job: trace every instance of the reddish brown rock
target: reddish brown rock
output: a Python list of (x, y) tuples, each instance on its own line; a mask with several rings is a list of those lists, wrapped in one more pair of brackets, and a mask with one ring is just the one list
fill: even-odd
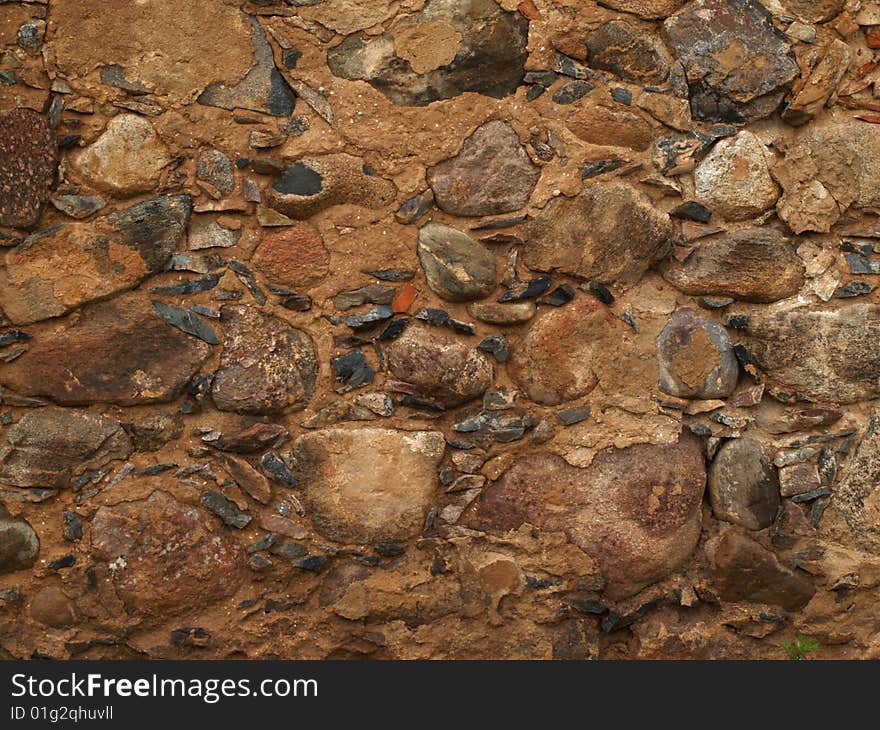
[(252, 260), (254, 267), (275, 284), (293, 288), (308, 288), (322, 279), (329, 270), (330, 256), (317, 229), (306, 223), (279, 229), (266, 234), (256, 251)]
[(40, 550), (40, 541), (36, 533), (28, 522), (23, 519), (11, 517), (3, 504), (0, 502), (0, 574), (12, 572), (31, 567), (37, 560)]
[(189, 195), (157, 197), (87, 223), (73, 223), (48, 229), (32, 235), (5, 256), (5, 266), (0, 269), (0, 307), (14, 323), (25, 324), (64, 314), (85, 303), (132, 288), (152, 274), (162, 271), (184, 237), (191, 210)]
[(607, 106), (591, 103), (579, 105), (576, 113), (566, 121), (566, 126), (580, 139), (595, 145), (610, 146), (618, 146), (640, 151), (648, 148), (653, 140), (654, 132), (651, 124), (640, 114), (620, 106)]
[(438, 207), (450, 214), (464, 216), (483, 216), (515, 211), (526, 205), (540, 174), (511, 126), (501, 121), (493, 121), (479, 127), (464, 143), (458, 155), (429, 169), (426, 180), (433, 191)]
[(564, 532), (571, 541), (600, 563), (606, 582), (606, 593), (615, 598), (627, 596), (664, 577), (687, 561), (698, 541), (701, 521), (700, 507), (705, 483), (705, 469), (699, 440), (684, 432), (677, 444), (661, 446), (643, 444), (600, 452), (587, 469), (572, 467), (557, 455), (535, 454), (521, 458), (497, 481), (484, 490), (472, 519), (474, 526), (490, 530), (514, 530), (525, 522), (544, 530)]
[(399, 540), (415, 536), (420, 531), (437, 485), (436, 469), (444, 454), (445, 440), (442, 433), (431, 431), (401, 431), (365, 428), (361, 429), (327, 429), (305, 434), (295, 441), (295, 451), (304, 486), (303, 496), (310, 517), (316, 529), (327, 538), (346, 543), (369, 543)]
[(531, 268), (543, 271), (559, 271), (586, 279), (597, 279), (604, 283), (632, 284), (639, 280), (674, 234), (674, 228), (667, 214), (655, 208), (647, 196), (625, 183), (609, 183), (590, 186), (575, 199), (556, 198), (531, 223), (523, 253), (524, 263)]
[(91, 543), (95, 556), (104, 561), (103, 569), (108, 570), (116, 593), (128, 607), (150, 614), (163, 615), (211, 603), (235, 593), (242, 577), (240, 544), (226, 531), (211, 531), (198, 508), (183, 504), (165, 491), (155, 491), (148, 498), (99, 508), (91, 522)]
[(602, 25), (588, 35), (586, 41), (590, 67), (606, 70), (627, 81), (647, 83), (660, 83), (668, 76), (673, 59), (661, 40), (654, 35), (649, 28), (638, 27), (624, 20), (612, 20)]
[(127, 294), (107, 302), (94, 304), (84, 310), (80, 318), (32, 343), (28, 351), (0, 371), (0, 383), (21, 395), (45, 397), (62, 405), (77, 405), (97, 403), (113, 403), (121, 405), (168, 401), (176, 398), (212, 351), (207, 344), (168, 325), (155, 311), (149, 301), (135, 294)]
[(31, 600), (30, 607), (31, 618), (42, 624), (54, 628), (64, 628), (74, 624), (78, 621), (76, 607), (59, 586), (45, 586), (37, 591)]
[(804, 283), (804, 267), (793, 243), (776, 230), (767, 228), (742, 229), (726, 236), (704, 241), (682, 262), (671, 260), (664, 270), (663, 277), (679, 290), (692, 295), (708, 295), (718, 297), (728, 297), (747, 302), (771, 302), (795, 295)]
[(21, 487), (63, 488), (71, 486), (71, 479), (87, 470), (94, 471), (113, 460), (127, 458), (132, 450), (131, 440), (118, 422), (110, 418), (85, 411), (48, 407), (27, 412), (8, 431), (0, 447), (0, 482)]
[(262, 504), (268, 503), (271, 498), (271, 487), (268, 479), (243, 459), (227, 455), (222, 460), (223, 465), (229, 475), (244, 492)]
[(488, 357), (459, 339), (447, 336), (434, 329), (410, 325), (402, 336), (392, 342), (386, 350), (387, 367), (393, 376), (413, 386), (416, 392), (445, 406), (454, 406), (482, 395), (493, 384), (494, 368)]
[(298, 410), (304, 408), (314, 393), (318, 368), (314, 345), (308, 334), (292, 327), (281, 319), (265, 314), (255, 307), (243, 305), (225, 305), (221, 311), (225, 334), (219, 368), (212, 385), (212, 398), (219, 409), (244, 413), (272, 413), (287, 409)]
[(29, 109), (16, 109), (0, 112), (0, 226), (31, 228), (37, 224), (53, 183), (57, 164), (55, 142), (43, 116)]
[(775, 605), (789, 611), (797, 611), (805, 607), (816, 591), (806, 574), (792, 570), (782, 564), (774, 554), (756, 542), (733, 530), (728, 530), (707, 544), (706, 550), (711, 562), (715, 586), (724, 601), (745, 601)]

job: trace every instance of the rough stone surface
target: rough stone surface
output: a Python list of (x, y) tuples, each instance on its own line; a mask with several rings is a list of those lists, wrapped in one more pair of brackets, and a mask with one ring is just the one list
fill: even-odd
[(446, 450), (443, 434), (433, 431), (402, 432), (384, 429), (328, 429), (303, 435), (295, 443), (297, 461), (304, 483), (303, 497), (319, 532), (328, 538), (345, 543), (372, 543), (399, 540), (415, 536), (421, 529), (436, 486), (434, 471)]
[(182, 503), (165, 491), (157, 490), (145, 499), (99, 508), (91, 521), (91, 545), (96, 555), (105, 561), (102, 572), (109, 575), (117, 595), (128, 606), (146, 613), (160, 615), (211, 603), (234, 593), (243, 576), (241, 566), (241, 549), (237, 541), (227, 532), (211, 530), (198, 509)]
[(451, 301), (468, 301), (488, 296), (496, 286), (496, 267), (494, 255), (483, 245), (457, 229), (435, 223), (428, 223), (419, 230), (418, 243), (418, 256), (430, 287), (438, 296)]
[(0, 574), (12, 572), (28, 568), (36, 562), (40, 551), (40, 541), (33, 529), (27, 521), (11, 517), (4, 506), (0, 503)]
[(183, 195), (158, 197), (87, 223), (72, 223), (33, 234), (20, 245), (6, 254), (3, 268), (0, 272), (0, 307), (14, 323), (25, 324), (64, 314), (85, 303), (132, 288), (149, 276), (163, 270), (184, 237), (191, 210), (190, 197)]
[(0, 371), (0, 383), (21, 395), (44, 397), (63, 405), (81, 405), (93, 403), (113, 403), (121, 405), (168, 401), (178, 396), (209, 354), (209, 346), (197, 339), (167, 325), (148, 302), (135, 295), (124, 295), (110, 301), (95, 304), (85, 310), (80, 318), (30, 346), (28, 351)]
[(700, 530), (700, 508), (706, 477), (699, 443), (684, 433), (678, 444), (664, 446), (642, 445), (603, 451), (586, 470), (572, 467), (559, 457), (541, 453), (521, 458), (482, 494), (473, 522), (480, 527), (497, 530), (513, 530), (525, 522), (544, 530), (564, 532), (569, 540), (596, 559), (602, 567), (608, 594), (619, 597), (633, 594), (645, 586), (666, 576), (689, 558), (696, 545)]
[(558, 199), (549, 204), (530, 225), (528, 241), (523, 252), (523, 260), (530, 268), (542, 271), (560, 271), (583, 279), (597, 279), (604, 283), (632, 284), (639, 280), (673, 235), (673, 226), (667, 214), (655, 208), (648, 197), (625, 182), (592, 185), (573, 200)]
[(454, 406), (482, 395), (493, 384), (494, 368), (488, 357), (466, 343), (427, 327), (409, 325), (402, 336), (392, 342), (386, 349), (387, 367), (394, 377), (411, 385), (423, 396), (436, 400), (442, 405)]
[(721, 140), (697, 167), (694, 176), (696, 198), (714, 212), (729, 220), (741, 220), (755, 217), (775, 204), (779, 196), (779, 189), (770, 175), (769, 164), (772, 160), (770, 153), (755, 135), (747, 131), (742, 131), (732, 138)]
[(275, 284), (295, 288), (307, 288), (321, 280), (329, 270), (330, 256), (318, 231), (307, 223), (275, 230), (266, 235), (255, 252), (252, 262), (255, 268)]
[(732, 344), (726, 330), (714, 320), (701, 315), (689, 308), (679, 308), (657, 338), (657, 348), (660, 371), (660, 388), (665, 392), (679, 397), (705, 399), (723, 398), (730, 395), (737, 383), (739, 368)]
[(594, 68), (606, 70), (627, 81), (650, 83), (662, 82), (668, 75), (673, 59), (661, 40), (643, 28), (635, 26), (624, 20), (615, 20), (606, 23), (590, 33), (586, 40), (589, 64)]
[(660, 19), (672, 14), (686, 2), (686, 0), (599, 0), (599, 5), (622, 12), (631, 13), (645, 19)]
[(664, 278), (679, 290), (692, 295), (708, 295), (718, 297), (728, 297), (747, 302), (767, 303), (795, 295), (804, 283), (804, 265), (797, 255), (794, 243), (776, 230), (767, 228), (742, 229), (724, 236), (703, 241), (683, 262), (670, 261), (670, 265), (664, 269)]
[(0, 482), (20, 487), (64, 488), (71, 486), (71, 480), (86, 471), (98, 469), (113, 460), (127, 458), (132, 450), (131, 440), (116, 420), (84, 411), (55, 408), (44, 408), (28, 412), (9, 429), (0, 447)]
[(779, 483), (776, 469), (760, 441), (747, 437), (730, 440), (719, 449), (710, 467), (708, 478), (708, 492), (714, 515), (718, 519), (738, 525), (750, 530), (759, 530), (770, 526), (774, 521), (780, 501)]
[(30, 228), (36, 225), (49, 195), (49, 189), (54, 180), (57, 163), (55, 145), (45, 119), (39, 114), (27, 108), (0, 112), (0, 226)]
[(516, 132), (506, 122), (492, 121), (478, 128), (464, 143), (459, 155), (428, 169), (427, 179), (439, 208), (450, 214), (464, 216), (485, 216), (516, 211), (526, 204), (539, 176), (539, 171), (531, 161)]
[(318, 368), (313, 341), (305, 332), (294, 328), (282, 320), (263, 313), (254, 307), (246, 305), (225, 305), (220, 312), (226, 333), (219, 367), (212, 386), (212, 398), (219, 409), (245, 413), (271, 413), (287, 409), (298, 410), (306, 406), (314, 392)]
[(158, 184), (163, 170), (171, 161), (167, 148), (158, 136), (149, 120), (144, 117), (133, 114), (122, 114), (110, 120), (103, 134), (91, 145), (76, 155), (72, 161), (72, 168), (91, 185), (103, 191), (121, 196), (129, 196), (150, 190)]

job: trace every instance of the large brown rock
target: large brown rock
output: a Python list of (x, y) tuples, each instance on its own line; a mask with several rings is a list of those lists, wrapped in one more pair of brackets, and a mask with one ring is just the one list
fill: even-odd
[(813, 596), (815, 589), (808, 577), (783, 565), (774, 554), (756, 542), (733, 530), (729, 530), (707, 543), (706, 550), (709, 556), (715, 586), (724, 601), (744, 601), (777, 605), (788, 611), (797, 611), (803, 608)]
[(856, 303), (837, 307), (805, 306), (779, 311), (757, 311), (749, 314), (740, 338), (758, 366), (766, 375), (771, 392), (787, 400), (797, 397), (819, 402), (850, 403), (877, 397), (880, 393), (880, 353), (876, 347), (880, 330), (880, 307), (873, 304)]
[(404, 334), (389, 345), (385, 352), (388, 369), (393, 376), (413, 386), (418, 393), (445, 406), (454, 406), (480, 396), (491, 387), (494, 376), (494, 367), (486, 355), (457, 338), (445, 335), (435, 329), (411, 325), (405, 330)]
[(85, 303), (132, 288), (149, 276), (163, 270), (185, 234), (191, 210), (191, 201), (187, 195), (157, 197), (87, 223), (73, 223), (48, 229), (30, 236), (20, 245), (7, 253), (0, 274), (0, 307), (14, 323), (25, 324), (64, 314)]
[(164, 615), (195, 607), (201, 607), (234, 593), (243, 577), (240, 545), (228, 532), (211, 530), (199, 509), (182, 503), (166, 492), (156, 490), (148, 498), (99, 508), (91, 522), (91, 545), (95, 555), (103, 560), (117, 594), (127, 606), (147, 614)]
[(598, 0), (599, 5), (612, 9), (633, 14), (646, 19), (659, 19), (664, 18), (671, 14), (684, 4), (687, 0)]
[(625, 597), (664, 577), (687, 561), (697, 543), (700, 534), (702, 497), (706, 478), (701, 446), (697, 439), (684, 431), (677, 444), (663, 445), (638, 444), (624, 449), (609, 449), (599, 453), (588, 468), (582, 469), (571, 466), (558, 456), (540, 453), (522, 457), (495, 482), (484, 490), (472, 518), (472, 525), (485, 530), (513, 530), (526, 522), (544, 530), (564, 532), (571, 541), (600, 563), (606, 582), (606, 592), (613, 598)]
[(131, 440), (118, 422), (110, 418), (85, 411), (50, 407), (27, 412), (9, 429), (0, 447), (0, 482), (21, 487), (65, 488), (69, 486), (72, 478), (86, 471), (96, 470), (113, 460), (127, 458), (132, 451)]
[(407, 539), (420, 533), (437, 484), (436, 470), (443, 456), (445, 441), (442, 433), (430, 431), (400, 431), (368, 428), (347, 430), (333, 428), (301, 435), (295, 443), (295, 452), (304, 485), (303, 498), (313, 525), (324, 537), (344, 543), (372, 543)]
[(28, 522), (23, 519), (11, 517), (2, 503), (0, 503), (0, 574), (11, 572), (31, 567), (36, 561), (39, 555), (40, 543), (38, 536)]
[(847, 464), (845, 475), (836, 489), (831, 501), (830, 512), (836, 512), (842, 515), (849, 530), (848, 538), (852, 539), (858, 547), (876, 555), (880, 553), (880, 522), (877, 517), (880, 512), (880, 432), (880, 410), (875, 407), (871, 410), (866, 428), (860, 436), (854, 454)]
[(221, 311), (221, 321), (226, 329), (220, 364), (212, 385), (212, 398), (219, 409), (244, 413), (271, 413), (288, 409), (299, 410), (305, 407), (314, 393), (318, 369), (314, 344), (308, 334), (291, 326), (279, 318), (264, 313), (255, 307), (244, 305), (225, 305)]
[(113, 403), (121, 405), (168, 401), (176, 398), (210, 353), (211, 348), (200, 340), (168, 325), (157, 313), (149, 301), (135, 294), (127, 294), (106, 302), (96, 303), (86, 308), (79, 319), (34, 341), (27, 352), (0, 370), (0, 383), (22, 395), (46, 397), (61, 405), (77, 405), (97, 403)]
[(422, 227), (419, 232), (417, 253), (430, 288), (439, 296), (449, 301), (469, 301), (487, 296), (496, 287), (496, 264), (494, 255), (482, 244), (455, 228), (432, 222)]
[(540, 175), (513, 128), (504, 121), (491, 121), (476, 129), (464, 142), (458, 155), (427, 170), (427, 182), (433, 191), (437, 205), (445, 212), (461, 216), (483, 216), (515, 211), (526, 205)]
[(287, 287), (298, 288), (306, 288), (316, 283), (327, 274), (329, 269), (330, 255), (324, 244), (320, 233), (313, 226), (304, 223), (272, 231), (265, 236), (256, 251), (252, 260), (254, 267), (274, 283)]
[(710, 467), (708, 483), (710, 501), (716, 518), (753, 530), (765, 529), (773, 523), (780, 501), (779, 481), (776, 469), (760, 441), (749, 436), (730, 440), (719, 449)]
[(673, 59), (661, 40), (648, 29), (636, 26), (624, 20), (612, 20), (602, 25), (588, 35), (586, 41), (590, 66), (608, 71), (625, 80), (644, 83), (660, 83), (668, 76)]
[(0, 226), (30, 228), (36, 225), (49, 195), (49, 190), (54, 180), (57, 162), (55, 144), (48, 126), (43, 116), (29, 109), (17, 109), (0, 112)]
[(575, 199), (556, 198), (531, 223), (523, 253), (523, 260), (530, 268), (542, 271), (559, 271), (586, 279), (597, 279), (605, 283), (632, 284), (639, 280), (674, 234), (673, 226), (667, 214), (655, 208), (647, 196), (625, 183), (609, 183), (590, 186)]
[(555, 405), (587, 395), (597, 384), (598, 378), (594, 371), (593, 359), (601, 356), (602, 341), (619, 330), (622, 324), (610, 309), (595, 300), (580, 297), (564, 307), (546, 312), (538, 317), (523, 336), (512, 345), (512, 356), (509, 368), (512, 378), (532, 401), (545, 405)]
[(702, 241), (683, 262), (670, 260), (663, 272), (663, 277), (679, 290), (692, 295), (708, 295), (718, 297), (728, 297), (747, 302), (767, 303), (795, 295), (804, 283), (804, 267), (793, 243), (776, 230), (768, 228), (753, 228), (738, 231), (718, 238)]

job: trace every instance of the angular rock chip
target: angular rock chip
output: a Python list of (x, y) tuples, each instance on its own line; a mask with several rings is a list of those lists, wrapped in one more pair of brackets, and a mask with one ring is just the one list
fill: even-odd
[(833, 308), (805, 306), (781, 311), (758, 311), (750, 313), (741, 332), (741, 340), (756, 364), (766, 375), (770, 392), (787, 402), (796, 398), (829, 403), (852, 403), (880, 396), (880, 352), (877, 347), (880, 330), (880, 306), (866, 303), (853, 303)]
[(304, 484), (303, 500), (315, 528), (326, 538), (345, 543), (380, 543), (411, 538), (420, 532), (437, 485), (436, 470), (444, 454), (445, 440), (442, 433), (431, 431), (404, 431), (365, 428), (361, 429), (328, 429), (301, 435), (295, 443), (295, 454)]
[(483, 245), (459, 230), (437, 223), (428, 223), (419, 230), (417, 253), (429, 285), (437, 295), (450, 301), (469, 301), (487, 296), (496, 286), (496, 264), (494, 255)]
[(739, 368), (732, 344), (725, 328), (710, 318), (701, 315), (690, 308), (684, 307), (676, 310), (657, 339), (657, 350), (660, 373), (660, 389), (664, 392), (678, 397), (704, 399), (725, 398), (732, 393), (738, 380)]
[(873, 126), (856, 122), (852, 123), (808, 127), (787, 151), (785, 158), (773, 168), (772, 173), (784, 190), (777, 204), (777, 212), (795, 233), (807, 231), (828, 232), (850, 206), (860, 208), (880, 206), (880, 137)]
[(248, 16), (254, 55), (254, 64), (241, 81), (234, 85), (218, 82), (210, 84), (198, 97), (198, 103), (208, 106), (230, 109), (241, 108), (277, 116), (289, 116), (294, 110), (296, 97), (275, 66), (271, 48), (266, 39), (265, 33), (255, 17)]
[(792, 97), (784, 109), (781, 116), (788, 123), (797, 126), (805, 124), (819, 114), (829, 101), (835, 98), (838, 87), (850, 65), (852, 55), (848, 45), (841, 40), (830, 39), (822, 50), (822, 57), (813, 68), (807, 67), (792, 89)]
[(774, 158), (753, 133), (741, 130), (736, 136), (719, 141), (711, 151), (697, 167), (694, 173), (695, 197), (712, 211), (729, 220), (742, 220), (755, 217), (775, 204), (779, 196), (779, 189), (770, 174), (769, 165)]
[(674, 234), (674, 227), (668, 215), (654, 207), (649, 198), (626, 183), (593, 184), (575, 199), (555, 198), (530, 225), (522, 259), (530, 269), (549, 272), (559, 271), (585, 279), (596, 279), (605, 284), (617, 283), (629, 285), (638, 281)]
[(750, 437), (729, 440), (718, 451), (709, 470), (708, 482), (709, 496), (714, 515), (717, 519), (739, 525), (750, 530), (761, 530), (773, 524), (780, 501), (780, 492), (777, 471), (761, 442)]
[(314, 393), (318, 368), (314, 344), (308, 334), (292, 327), (279, 318), (263, 313), (255, 307), (243, 305), (225, 305), (221, 310), (221, 321), (225, 328), (225, 336), (220, 364), (212, 385), (212, 397), (219, 410), (258, 414), (277, 412), (287, 409), (298, 410), (304, 408)]
[(362, 159), (343, 153), (339, 153), (312, 158), (304, 158), (285, 168), (265, 192), (266, 205), (292, 219), (303, 220), (331, 206), (342, 204), (351, 204), (369, 208), (379, 208), (392, 202), (396, 192), (394, 184), (390, 181), (366, 172)]
[(795, 245), (778, 231), (768, 228), (752, 228), (738, 231), (722, 237), (704, 241), (682, 262), (671, 260), (663, 272), (663, 277), (679, 290), (691, 295), (706, 295), (718, 297), (728, 297), (747, 302), (767, 303), (795, 295), (804, 283), (804, 266), (797, 254)]
[(9, 429), (0, 447), (0, 482), (20, 487), (64, 488), (71, 486), (72, 478), (84, 472), (96, 470), (115, 459), (125, 459), (131, 454), (133, 447), (129, 437), (116, 420), (84, 411), (50, 407), (29, 411)]
[(12, 572), (30, 567), (35, 563), (39, 555), (40, 543), (38, 536), (27, 521), (11, 517), (4, 506), (0, 502), (0, 574)]
[(397, 105), (422, 106), (440, 99), (447, 99), (469, 91), (497, 98), (513, 94), (523, 78), (527, 49), (529, 21), (518, 12), (506, 12), (494, 2), (464, 5), (456, 0), (429, 0), (418, 14), (401, 19), (379, 37), (373, 37), (360, 33), (348, 37), (341, 43), (328, 51), (327, 62), (333, 74), (344, 78), (365, 80)]
[(458, 155), (428, 169), (427, 180), (439, 208), (448, 213), (461, 216), (485, 216), (516, 211), (526, 205), (540, 175), (539, 169), (534, 165), (516, 133), (510, 125), (501, 121), (492, 121), (481, 126), (464, 142)]
[(106, 561), (116, 593), (128, 607), (153, 615), (164, 615), (209, 604), (234, 593), (243, 578), (242, 551), (238, 542), (225, 531), (211, 531), (198, 508), (182, 503), (165, 491), (155, 491), (147, 499), (100, 507), (91, 522), (91, 545), (96, 556)]
[(661, 40), (643, 28), (635, 26), (623, 20), (612, 20), (600, 26), (588, 35), (586, 41), (589, 63), (591, 67), (608, 71), (625, 80), (646, 83), (659, 83), (666, 79), (673, 61), (672, 57)]
[(295, 288), (307, 288), (319, 282), (329, 271), (330, 255), (324, 244), (320, 232), (308, 223), (303, 223), (273, 231), (264, 236), (252, 259), (253, 266), (271, 281), (277, 284)]
[(780, 104), (789, 84), (800, 71), (783, 33), (774, 27), (770, 13), (757, 0), (694, 0), (664, 22), (664, 30), (676, 56), (683, 64), (689, 89), (692, 116), (699, 120), (745, 123), (771, 115)]
[(483, 490), (470, 524), (480, 529), (513, 530), (525, 522), (544, 530), (564, 532), (569, 540), (599, 562), (606, 581), (606, 593), (614, 599), (625, 597), (664, 577), (687, 561), (698, 542), (701, 525), (701, 506), (706, 477), (700, 442), (685, 431), (675, 445), (637, 444), (624, 449), (609, 448), (599, 453), (588, 468), (573, 467), (556, 455), (538, 453), (522, 457), (495, 482)]
[(112, 403), (123, 405), (168, 401), (176, 398), (210, 353), (209, 345), (166, 324), (148, 301), (134, 294), (126, 294), (109, 301), (94, 304), (84, 310), (79, 319), (31, 344), (28, 351), (0, 371), (0, 383), (21, 395), (46, 397), (62, 405), (77, 405), (97, 403)]
[(73, 155), (71, 161), (72, 169), (87, 180), (92, 186), (109, 193), (125, 197), (152, 190), (158, 185), (162, 171), (171, 161), (167, 148), (155, 132), (151, 123), (144, 117), (134, 114), (120, 114), (109, 121), (103, 134), (91, 145)]
[(14, 323), (25, 324), (62, 315), (85, 303), (132, 288), (152, 274), (163, 271), (184, 236), (192, 207), (189, 195), (169, 195), (157, 197), (87, 223), (72, 223), (47, 229), (32, 235), (5, 255), (4, 266), (0, 271), (0, 307)]
[(437, 400), (442, 406), (454, 406), (480, 396), (493, 384), (494, 368), (488, 357), (458, 339), (440, 334), (436, 330), (421, 326), (409, 326), (403, 335), (387, 346), (385, 354), (389, 371), (397, 378), (416, 387), (420, 395)]
[(54, 180), (57, 163), (55, 143), (50, 130), (43, 116), (31, 110), (23, 108), (0, 112), (0, 226), (31, 228), (36, 226), (49, 195), (49, 189)]
[(861, 549), (869, 551), (875, 555), (880, 554), (880, 527), (875, 517), (877, 506), (880, 501), (880, 441), (880, 409), (874, 407), (870, 413), (868, 422), (864, 432), (860, 437), (853, 456), (847, 466), (845, 475), (835, 491), (830, 510), (842, 515), (850, 531), (850, 536)]
[(731, 529), (708, 542), (706, 549), (710, 559), (715, 586), (723, 600), (762, 603), (777, 605), (788, 611), (799, 611), (809, 602), (815, 591), (811, 581), (803, 574), (792, 570), (782, 564), (774, 554), (753, 540)]
[(538, 317), (525, 334), (512, 346), (512, 357), (509, 369), (512, 378), (531, 400), (542, 405), (556, 405), (586, 395), (597, 385), (598, 379), (593, 368), (594, 357), (599, 357), (603, 341), (620, 329), (621, 324), (612, 311), (597, 301), (582, 297), (563, 308), (549, 311)]

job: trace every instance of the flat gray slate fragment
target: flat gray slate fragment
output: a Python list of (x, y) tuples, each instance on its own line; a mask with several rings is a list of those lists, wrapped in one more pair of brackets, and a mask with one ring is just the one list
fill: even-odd
[(194, 336), (213, 346), (219, 344), (219, 339), (211, 327), (193, 313), (184, 309), (155, 300), (152, 300), (153, 305), (166, 322), (186, 333)]

